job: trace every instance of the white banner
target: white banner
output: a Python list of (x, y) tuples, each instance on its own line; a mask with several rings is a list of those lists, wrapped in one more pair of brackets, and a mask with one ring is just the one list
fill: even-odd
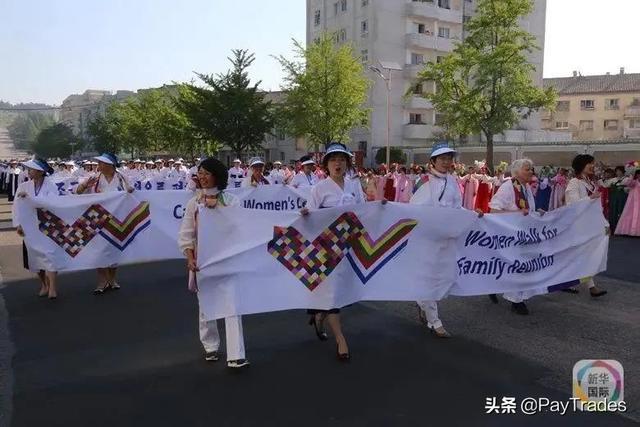
[[(605, 223), (598, 201), (578, 203), (543, 215), (495, 214), (480, 218), (468, 211), (390, 203), (384, 206), (379, 203), (316, 211), (303, 218), (298, 212), (309, 190), (278, 186), (231, 190), (241, 201), (240, 206), (260, 208), (261, 212), (237, 207), (202, 211), (199, 223), (200, 242), (208, 242), (199, 246), (199, 284), (203, 310), (210, 319), (235, 315), (295, 308), (335, 309), (361, 300), (403, 300), (440, 299), (447, 295), (477, 295), (538, 289), (565, 284), (605, 270), (608, 240), (604, 232)], [(70, 271), (182, 257), (177, 246), (177, 236), (186, 205), (193, 193), (186, 191), (147, 191), (16, 200), (16, 221), (23, 226), (32, 270)]]
[(238, 208), (211, 210), (201, 209), (198, 241), (225, 243), (199, 245), (198, 264), (200, 268), (198, 279), (200, 306), (207, 319), (288, 309), (323, 309), (338, 308), (363, 300), (438, 300), (447, 295), (472, 295), (542, 289), (595, 274), (606, 269), (607, 242), (602, 215), (597, 202), (584, 202), (548, 215), (494, 214), (479, 218), (471, 211), (390, 203), (385, 206), (376, 203), (316, 211), (304, 218), (295, 213), (256, 213)]
[(185, 206), (193, 194), (183, 191), (152, 191), (128, 193), (119, 192), (32, 199), (16, 199), (15, 210), (17, 222), (23, 226), (29, 257), (30, 270), (43, 269), (53, 271), (72, 271), (113, 265), (134, 263), (182, 257), (177, 245), (177, 236)]
[[(130, 194), (122, 192), (84, 195), (68, 195), (43, 199), (17, 199), (14, 206), (17, 222), (23, 226), (29, 257), (30, 270), (71, 271), (87, 269), (117, 264), (127, 264), (182, 257), (177, 245), (178, 232), (187, 202), (195, 193), (188, 191), (174, 191), (166, 190), (136, 191)], [(284, 186), (265, 186), (256, 188), (236, 189), (228, 191), (240, 199), (241, 205), (252, 209), (298, 211), (304, 206), (309, 189), (298, 190)]]
[(225, 242), (217, 245), (200, 244), (198, 248), (198, 279), (200, 306), (208, 319), (251, 313), (297, 308), (327, 309), (344, 306), (362, 300), (395, 300), (440, 299), (446, 294), (456, 277), (455, 262), (442, 262), (455, 259), (456, 238), (477, 219), (475, 214), (465, 210), (427, 208), (413, 205), (369, 203), (361, 205), (315, 211), (305, 218), (294, 212), (262, 212), (258, 215), (251, 211), (239, 208), (200, 209), (198, 242)]
[(309, 196), (311, 187), (299, 188), (297, 189), (289, 186), (281, 185), (266, 185), (266, 186), (232, 189), (226, 190), (230, 193), (233, 194), (241, 200), (241, 204), (242, 208), (277, 211), (300, 211), (306, 204), (306, 200)]
[(456, 283), (451, 290), (451, 294), (462, 296), (484, 294), (489, 287), (493, 293), (530, 290), (559, 285), (597, 274), (606, 269), (608, 245), (608, 238), (605, 234), (606, 221), (603, 216), (600, 200), (573, 204), (540, 216), (536, 213), (526, 216), (516, 213), (487, 215), (462, 235), (458, 242), (457, 268), (458, 274)]

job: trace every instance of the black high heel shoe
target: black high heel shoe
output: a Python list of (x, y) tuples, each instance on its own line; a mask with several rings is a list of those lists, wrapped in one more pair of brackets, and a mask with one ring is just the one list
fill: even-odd
[(310, 319), (308, 324), (314, 326), (314, 329), (317, 336), (320, 341), (326, 341), (328, 338), (327, 334), (319, 328), (317, 323), (316, 321), (316, 317), (315, 315), (311, 315)]
[(350, 360), (350, 353), (340, 353), (339, 350), (339, 345), (336, 345), (337, 359), (341, 362), (349, 362)]

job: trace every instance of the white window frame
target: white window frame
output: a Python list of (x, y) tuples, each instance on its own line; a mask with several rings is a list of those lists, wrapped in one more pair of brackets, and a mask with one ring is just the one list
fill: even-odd
[(361, 37), (367, 37), (369, 32), (368, 20), (363, 20), (362, 22), (361, 20), (361, 25), (360, 30), (361, 28)]
[[(619, 128), (619, 120), (615, 119), (606, 119), (608, 120), (604, 120), (604, 129), (607, 130), (618, 130)], [(615, 127), (610, 124), (613, 122), (615, 122)]]
[[(413, 53), (412, 51), (411, 56), (411, 65), (423, 65), (425, 62), (424, 54)], [(419, 60), (421, 57), (421, 62), (419, 62)]]
[(316, 10), (314, 16), (314, 26), (319, 26), (321, 22), (321, 12), (320, 10)]
[(618, 110), (619, 108), (619, 99), (615, 98), (616, 99), (606, 99), (605, 104), (605, 109), (608, 110)]
[(591, 99), (584, 99), (580, 101), (580, 104), (581, 110), (594, 110), (595, 108), (595, 100)]
[(579, 129), (582, 131), (592, 131), (594, 128), (594, 121), (592, 120), (581, 120), (579, 123)]
[(555, 129), (569, 129), (569, 122), (567, 121), (556, 121), (555, 124)]
[(439, 27), (438, 30), (438, 37), (448, 39), (450, 38), (451, 29), (448, 27)]

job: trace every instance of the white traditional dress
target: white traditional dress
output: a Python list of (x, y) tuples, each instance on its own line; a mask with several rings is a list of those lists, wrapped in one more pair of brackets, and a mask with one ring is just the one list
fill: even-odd
[(334, 207), (346, 205), (357, 204), (366, 202), (366, 198), (359, 180), (355, 180), (345, 177), (344, 182), (344, 188), (341, 188), (333, 179), (329, 178), (319, 181), (312, 189), (306, 207), (310, 209), (317, 209)]
[[(36, 188), (34, 180), (29, 180), (20, 184), (16, 190), (16, 194), (25, 193), (27, 198), (36, 199), (46, 198), (56, 196), (58, 196), (58, 192), (57, 188), (49, 178), (45, 177), (40, 188)], [(21, 225), (18, 220), (18, 212), (23, 208), (21, 203), (16, 203), (13, 205), (12, 218), (13, 226), (17, 228)], [(32, 272), (38, 272), (38, 269), (34, 269), (29, 265), (27, 251), (25, 244), (23, 242), (23, 248), (24, 268)], [(44, 255), (43, 259), (47, 259)]]
[[(457, 178), (450, 174), (442, 174), (435, 171), (432, 171), (423, 178), (423, 183), (411, 198), (409, 203), (423, 205), (431, 207), (443, 207), (461, 209), (463, 204), (462, 197), (458, 183)], [(440, 329), (443, 325), (439, 318), (437, 301), (431, 300), (417, 301), (417, 303), (425, 313), (428, 327), (434, 329)]]
[[(206, 197), (215, 197), (223, 206), (235, 206), (239, 205), (239, 200), (228, 193), (220, 192), (217, 188), (197, 190), (196, 194), (187, 203), (178, 236), (178, 245), (183, 253), (189, 249), (193, 250), (197, 261), (197, 238), (198, 208), (203, 205)], [(233, 316), (225, 318), (227, 361), (245, 359), (245, 351), (241, 316)], [(199, 336), (206, 353), (218, 351), (220, 343), (219, 333), (216, 320), (206, 321), (202, 311), (199, 307)], [(197, 286), (193, 286), (195, 279), (190, 271), (190, 290), (197, 291)]]
[(290, 185), (296, 188), (307, 187), (312, 187), (320, 181), (318, 177), (312, 172), (307, 174), (303, 171), (299, 171), (293, 178)]
[[(509, 181), (505, 181), (499, 188), (489, 203), (491, 209), (507, 212), (519, 212), (523, 209), (527, 209), (531, 213), (536, 212), (535, 201), (532, 189), (529, 184), (523, 185), (516, 180), (512, 179)], [(513, 303), (520, 303), (534, 296), (547, 293), (547, 287), (544, 288), (514, 292), (504, 293), (503, 297), (507, 300)]]

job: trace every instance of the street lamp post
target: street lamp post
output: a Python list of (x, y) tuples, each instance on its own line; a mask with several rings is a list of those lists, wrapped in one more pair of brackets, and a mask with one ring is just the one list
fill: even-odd
[(388, 72), (387, 77), (383, 74), (380, 68), (373, 66), (369, 66), (369, 69), (382, 78), (386, 86), (387, 131), (386, 140), (386, 162), (387, 168), (390, 168), (390, 143), (391, 121), (391, 90), (392, 70), (400, 71), (403, 69), (396, 63), (384, 61), (379, 61), (380, 67)]

